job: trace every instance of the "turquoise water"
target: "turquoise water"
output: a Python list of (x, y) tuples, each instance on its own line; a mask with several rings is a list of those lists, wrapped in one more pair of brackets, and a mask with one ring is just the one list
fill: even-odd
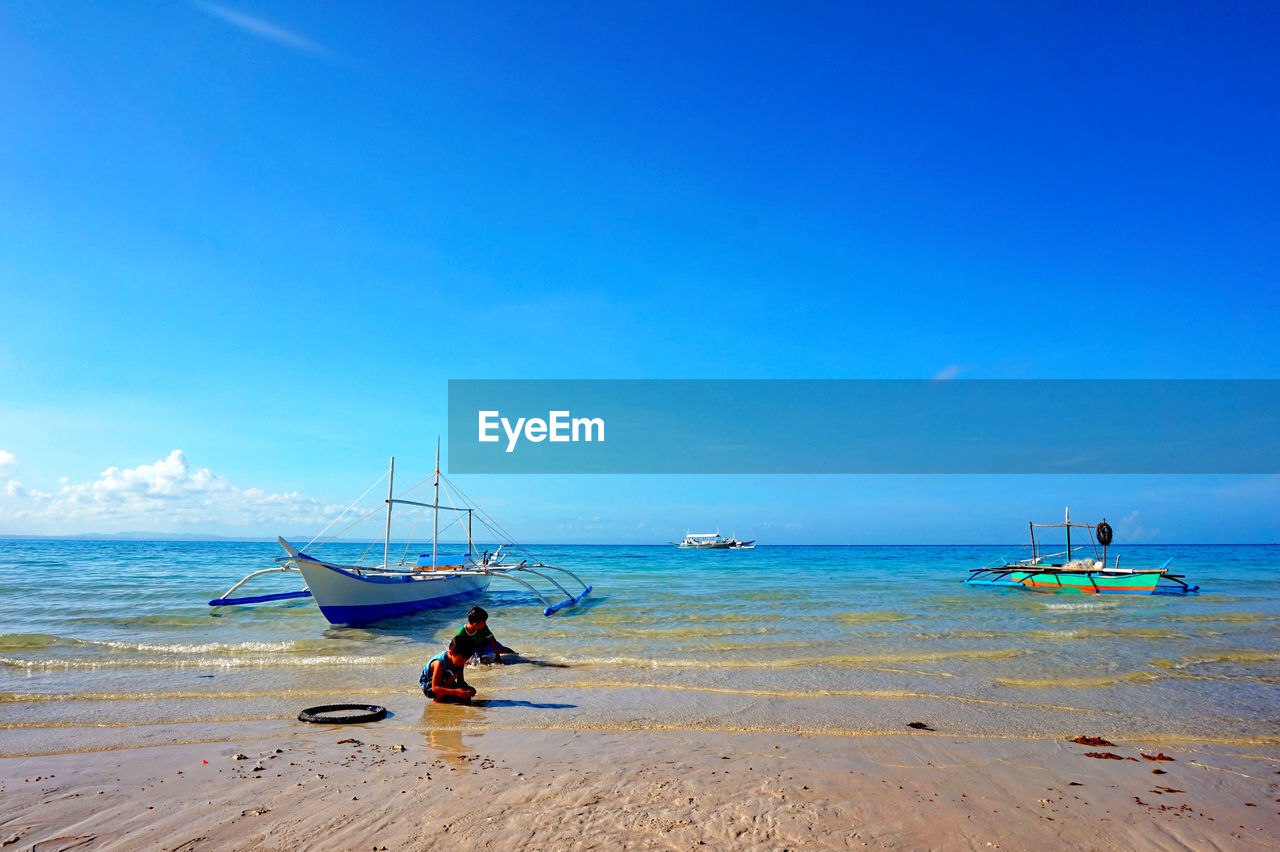
[[(421, 667), (462, 621), (470, 603), (360, 629), (331, 627), (310, 600), (212, 611), (206, 604), (250, 571), (271, 566), (279, 548), (268, 543), (8, 541), (0, 543), (0, 732), (0, 751), (14, 749), (20, 732), (65, 736), (82, 726), (226, 722), (289, 717), (305, 706), (332, 701), (374, 701), (419, 726), (630, 728), (696, 727), (736, 730), (899, 731), (911, 720), (959, 734), (1054, 735), (1073, 733), (1263, 743), (1280, 743), (1280, 554), (1278, 546), (1166, 546), (1112, 548), (1129, 567), (1153, 566), (1167, 558), (1204, 592), (1192, 598), (1056, 595), (963, 586), (969, 569), (1019, 555), (1017, 546), (885, 547), (761, 547), (745, 551), (689, 551), (668, 547), (543, 546), (531, 548), (544, 561), (571, 569), (596, 587), (587, 604), (546, 619), (533, 595), (498, 581), (481, 601), (491, 612), (490, 627), (527, 662), (474, 668), (468, 677), (489, 703), (478, 708), (427, 708), (415, 682)], [(300, 577), (280, 574), (253, 581), (246, 594), (301, 588)]]

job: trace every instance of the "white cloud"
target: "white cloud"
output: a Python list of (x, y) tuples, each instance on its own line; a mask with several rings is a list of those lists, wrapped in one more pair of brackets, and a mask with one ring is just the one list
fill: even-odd
[(969, 369), (969, 365), (951, 363), (937, 371), (933, 377), (932, 381), (946, 381), (954, 379), (963, 372)]
[(8, 532), (39, 534), (111, 533), (129, 531), (188, 532), (231, 534), (264, 534), (298, 528), (320, 528), (344, 508), (293, 492), (270, 494), (259, 488), (240, 488), (206, 468), (190, 468), (182, 450), (174, 450), (165, 458), (132, 468), (109, 467), (92, 482), (72, 483), (62, 477), (59, 488), (52, 494), (26, 488), (16, 480), (9, 480), (3, 495), (10, 499), (0, 506), (0, 523)]
[(204, 0), (189, 0), (190, 5), (205, 13), (254, 36), (294, 49), (320, 56), (332, 58), (333, 54), (329, 49), (299, 34), (218, 3), (208, 2)]
[(0, 472), (2, 472), (16, 463), (16, 459), (12, 453), (4, 450), (0, 450)]
[(1160, 532), (1159, 528), (1150, 527), (1146, 524), (1140, 511), (1134, 510), (1117, 523), (1117, 538), (1130, 543), (1138, 543), (1155, 539)]

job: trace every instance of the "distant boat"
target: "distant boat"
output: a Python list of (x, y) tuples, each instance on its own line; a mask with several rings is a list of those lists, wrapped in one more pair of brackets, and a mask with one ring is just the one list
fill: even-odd
[(733, 536), (724, 539), (718, 531), (714, 533), (696, 534), (687, 531), (685, 538), (680, 542), (671, 542), (674, 546), (691, 549), (753, 549), (755, 545), (755, 540), (740, 541)]
[[(1037, 591), (1103, 594), (1187, 594), (1200, 591), (1198, 586), (1188, 586), (1183, 576), (1167, 573), (1172, 557), (1156, 568), (1120, 569), (1118, 554), (1111, 568), (1107, 566), (1107, 549), (1113, 538), (1112, 530), (1105, 519), (1095, 526), (1070, 522), (1068, 508), (1062, 524), (1029, 524), (1031, 536), (1031, 556), (1027, 559), (1007, 564), (997, 569), (980, 568), (972, 569), (966, 585), (1020, 587)], [(1037, 528), (1066, 528), (1066, 551), (1042, 555), (1033, 532)], [(1087, 529), (1094, 553), (1094, 559), (1072, 559), (1072, 553), (1083, 549), (1085, 545), (1071, 546), (1071, 528)], [(1061, 562), (1050, 562), (1054, 557), (1063, 557)]]
[[(279, 537), (278, 542), (288, 555), (276, 560), (284, 565), (251, 573), (218, 598), (209, 602), (210, 606), (232, 606), (312, 596), (323, 614), (334, 625), (360, 626), (383, 619), (441, 607), (483, 594), (495, 577), (508, 579), (534, 593), (545, 605), (545, 616), (581, 602), (593, 590), (573, 573), (529, 558), (514, 565), (506, 565), (504, 548), (515, 548), (514, 544), (499, 546), (492, 554), (486, 550), (478, 560), (473, 552), (472, 517), (480, 510), (439, 505), (440, 470), (437, 450), (434, 499), (431, 504), (398, 498), (394, 496), (394, 458), (390, 466), (382, 563), (370, 566), (343, 564), (321, 559)], [(433, 509), (433, 538), (430, 553), (421, 553), (413, 563), (394, 558), (391, 552), (392, 513), (397, 504)], [(252, 578), (277, 571), (300, 572), (308, 588), (293, 592), (234, 598), (230, 595)], [(439, 510), (466, 513), (466, 553), (446, 556), (439, 552)], [(555, 587), (565, 597), (556, 603), (514, 573), (532, 574)], [(580, 583), (583, 590), (575, 596), (547, 571)], [(485, 523), (483, 512), (477, 520), (496, 533), (496, 524)]]

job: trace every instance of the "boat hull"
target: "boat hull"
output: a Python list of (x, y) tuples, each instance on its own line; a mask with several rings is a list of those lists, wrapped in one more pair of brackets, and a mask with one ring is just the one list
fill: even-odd
[(485, 593), (491, 580), (487, 575), (432, 571), (405, 573), (358, 573), (341, 567), (302, 558), (295, 562), (322, 613), (331, 624), (346, 626), (361, 626), (380, 620), (446, 606)]
[(1103, 571), (1033, 571), (1007, 566), (1003, 569), (975, 571), (965, 582), (970, 585), (1020, 587), (1043, 592), (1057, 592), (1095, 594), (1124, 594), (1151, 595), (1155, 590), (1164, 571), (1107, 572)]
[(755, 545), (754, 541), (739, 542), (735, 540), (723, 540), (712, 542), (684, 542), (674, 543), (676, 547), (683, 549), (753, 549)]

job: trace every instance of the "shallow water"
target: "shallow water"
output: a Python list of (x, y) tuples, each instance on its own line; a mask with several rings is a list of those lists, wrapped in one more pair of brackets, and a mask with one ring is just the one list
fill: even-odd
[[(1123, 563), (1136, 568), (1174, 556), (1174, 569), (1204, 590), (1192, 597), (1081, 596), (964, 586), (968, 570), (1019, 554), (1017, 547), (761, 547), (748, 551), (685, 551), (670, 547), (545, 546), (532, 548), (545, 562), (570, 568), (596, 587), (586, 604), (546, 619), (533, 595), (497, 580), (480, 602), (490, 610), (492, 630), (527, 662), (475, 668), (468, 676), (488, 703), (476, 708), (426, 708), (416, 682), (422, 666), (461, 623), (471, 602), (359, 629), (331, 627), (310, 600), (213, 610), (206, 605), (249, 571), (271, 566), (279, 550), (268, 543), (9, 541), (0, 543), (0, 730), (57, 732), (85, 725), (127, 725), (291, 717), (304, 706), (332, 701), (374, 701), (417, 723), (502, 727), (655, 728), (699, 727), (734, 730), (897, 731), (916, 719), (954, 733), (1025, 735), (1075, 733), (1235, 742), (1280, 741), (1280, 546), (1119, 547)], [(298, 576), (279, 574), (253, 580), (247, 594), (301, 588)]]

